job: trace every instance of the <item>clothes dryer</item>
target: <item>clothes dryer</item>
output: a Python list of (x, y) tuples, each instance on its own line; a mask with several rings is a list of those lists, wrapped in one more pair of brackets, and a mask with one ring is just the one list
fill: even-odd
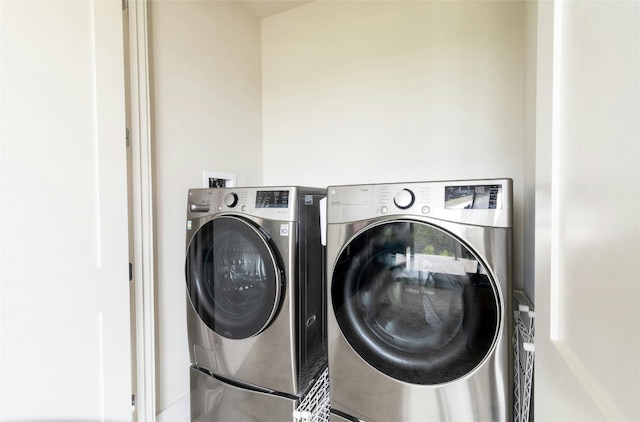
[(511, 302), (512, 180), (483, 180), (332, 186), (327, 189), (327, 255), (329, 311), (329, 361), (333, 421), (397, 422), (402, 421), (511, 421), (512, 415)]
[[(227, 418), (235, 407), (229, 397), (242, 398), (245, 403), (259, 403), (256, 413), (264, 416), (272, 412), (288, 413), (327, 364), (326, 339), (326, 285), (324, 275), (324, 247), (321, 242), (320, 201), (325, 197), (326, 189), (289, 186), (285, 187), (260, 187), (192, 189), (188, 191), (186, 268), (188, 341), (191, 362), (192, 414), (196, 420), (222, 412)], [(245, 396), (254, 394), (256, 400), (244, 400)], [(251, 420), (243, 413), (236, 416), (243, 420)], [(273, 401), (280, 410), (268, 408)]]

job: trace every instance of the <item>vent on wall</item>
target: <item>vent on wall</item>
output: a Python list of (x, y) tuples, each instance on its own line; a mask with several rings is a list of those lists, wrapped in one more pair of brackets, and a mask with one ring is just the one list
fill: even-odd
[(206, 169), (203, 173), (203, 188), (228, 187), (236, 187), (236, 176), (235, 174), (216, 172), (218, 171), (208, 171)]

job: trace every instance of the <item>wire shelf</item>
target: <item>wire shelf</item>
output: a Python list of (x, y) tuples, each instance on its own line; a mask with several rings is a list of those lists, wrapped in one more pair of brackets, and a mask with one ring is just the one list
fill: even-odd
[(305, 395), (300, 404), (293, 414), (293, 422), (328, 422), (330, 417), (330, 406), (329, 383), (328, 368), (325, 368), (312, 387), (309, 392)]
[(514, 293), (515, 304), (514, 315), (514, 333), (513, 337), (514, 357), (514, 422), (528, 422), (529, 420), (534, 361), (535, 345), (534, 341), (535, 327), (535, 313), (534, 306), (523, 291), (515, 290)]

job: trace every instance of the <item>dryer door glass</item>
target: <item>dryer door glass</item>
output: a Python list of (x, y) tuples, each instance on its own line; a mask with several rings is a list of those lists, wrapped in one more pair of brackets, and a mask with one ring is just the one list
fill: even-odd
[(340, 328), (346, 339), (357, 353), (378, 370), (394, 378), (414, 384), (433, 385), (450, 382), (466, 375), (478, 367), (493, 349), (499, 330), (501, 306), (496, 286), (481, 260), (456, 237), (429, 224), (409, 221), (394, 221), (369, 228), (351, 240), (343, 250), (334, 269), (331, 291), (334, 310)]
[(282, 284), (276, 257), (265, 236), (249, 222), (239, 218), (226, 216), (215, 218), (203, 225), (194, 236), (188, 248), (186, 264), (186, 276), (188, 292), (192, 305), (202, 320), (215, 332), (225, 337), (235, 339), (247, 338), (257, 334), (266, 328), (275, 315), (280, 300)]

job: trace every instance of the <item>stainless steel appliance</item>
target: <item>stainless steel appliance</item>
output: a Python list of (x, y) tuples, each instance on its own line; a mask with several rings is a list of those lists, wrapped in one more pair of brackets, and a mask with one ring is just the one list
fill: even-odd
[(484, 180), (402, 183), (342, 186), (332, 186), (327, 189), (327, 242), (329, 369), (333, 420), (378, 422), (475, 420), (480, 421), (510, 421), (512, 413), (511, 302), (512, 180)]
[[(262, 187), (191, 189), (188, 194), (187, 223), (186, 283), (188, 294), (187, 315), (189, 348), (191, 361), (192, 420), (211, 420), (212, 415), (225, 415), (223, 420), (270, 421), (270, 415), (292, 414), (298, 399), (304, 394), (327, 363), (326, 340), (326, 285), (324, 277), (324, 248), (321, 243), (320, 202), (325, 196), (325, 189), (289, 186), (285, 187)], [(239, 399), (243, 404), (242, 409), (235, 406)], [(252, 403), (256, 404), (256, 409), (246, 409)]]

